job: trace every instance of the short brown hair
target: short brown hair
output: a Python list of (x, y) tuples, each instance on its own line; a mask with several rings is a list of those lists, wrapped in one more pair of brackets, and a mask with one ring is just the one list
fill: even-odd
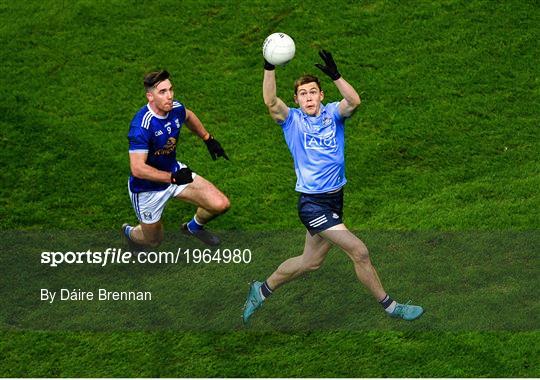
[(297, 79), (294, 83), (294, 92), (295, 96), (297, 94), (297, 90), (299, 86), (309, 83), (316, 83), (320, 91), (322, 91), (322, 90), (319, 78), (315, 76), (310, 74), (306, 74)]
[(144, 78), (144, 86), (146, 91), (148, 92), (152, 90), (155, 86), (164, 81), (170, 78), (170, 75), (168, 71), (164, 70), (159, 70), (161, 71), (157, 71), (151, 72), (146, 74)]

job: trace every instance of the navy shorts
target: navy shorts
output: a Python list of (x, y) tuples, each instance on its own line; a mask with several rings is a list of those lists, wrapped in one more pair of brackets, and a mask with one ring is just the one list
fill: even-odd
[(311, 194), (301, 193), (298, 202), (298, 210), (299, 216), (302, 222), (306, 227), (312, 236), (331, 227), (342, 223), (343, 209), (343, 188), (333, 193)]

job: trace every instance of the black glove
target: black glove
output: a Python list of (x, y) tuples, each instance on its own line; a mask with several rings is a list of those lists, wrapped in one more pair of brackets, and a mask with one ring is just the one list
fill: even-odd
[(265, 59), (264, 60), (264, 69), (270, 71), (271, 71), (275, 69), (275, 65), (273, 65), (270, 63)]
[(187, 167), (185, 167), (180, 169), (175, 172), (171, 173), (171, 183), (173, 184), (180, 185), (184, 185), (193, 182), (192, 171)]
[(322, 50), (318, 53), (325, 63), (326, 67), (320, 64), (315, 64), (315, 66), (321, 70), (326, 74), (334, 81), (340, 78), (341, 74), (338, 71), (337, 66), (330, 52)]
[(218, 156), (219, 157), (223, 157), (228, 160), (230, 160), (221, 146), (221, 145), (211, 134), (208, 139), (204, 141), (213, 160), (216, 160)]

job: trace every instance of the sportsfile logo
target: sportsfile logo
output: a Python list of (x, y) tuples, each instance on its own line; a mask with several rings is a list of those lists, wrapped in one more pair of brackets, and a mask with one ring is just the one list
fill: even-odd
[(177, 264), (181, 263), (208, 264), (212, 263), (225, 264), (247, 264), (251, 262), (252, 258), (252, 254), (250, 248), (219, 248), (215, 250), (207, 249), (188, 249), (178, 248), (177, 252), (169, 251), (146, 251), (132, 252), (110, 247), (100, 251), (94, 251), (89, 249), (85, 251), (45, 251), (41, 252), (41, 258), (40, 262), (51, 267), (57, 267), (61, 265), (95, 264), (103, 267), (110, 264)]
[(306, 149), (317, 150), (329, 150), (333, 151), (337, 150), (337, 140), (335, 136), (335, 129), (326, 134), (320, 134), (314, 133), (304, 132), (304, 146)]

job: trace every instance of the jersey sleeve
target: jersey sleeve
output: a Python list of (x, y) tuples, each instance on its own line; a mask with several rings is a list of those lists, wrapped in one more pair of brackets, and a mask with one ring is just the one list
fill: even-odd
[(149, 149), (150, 139), (150, 133), (149, 129), (144, 128), (139, 124), (135, 122), (132, 122), (128, 135), (129, 145), (129, 153), (148, 153)]
[(336, 122), (337, 121), (343, 122), (346, 118), (341, 115), (339, 111), (339, 103), (341, 102), (334, 102), (327, 105), (327, 106), (330, 110), (330, 112), (333, 116), (333, 118)]
[(288, 109), (288, 114), (286, 119), (280, 122), (276, 122), (282, 127), (283, 130), (287, 130), (291, 125), (294, 119), (294, 112), (295, 110), (291, 108)]

